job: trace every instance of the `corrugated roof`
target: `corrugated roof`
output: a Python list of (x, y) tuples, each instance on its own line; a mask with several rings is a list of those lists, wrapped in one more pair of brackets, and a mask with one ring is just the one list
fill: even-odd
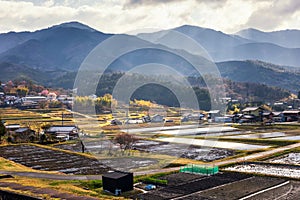
[(17, 133), (21, 133), (29, 130), (27, 127), (25, 128), (20, 128), (14, 131)]
[(211, 110), (207, 113), (212, 114), (217, 114), (221, 111), (219, 110)]
[(54, 126), (50, 127), (47, 131), (48, 132), (70, 132), (74, 130), (74, 129), (78, 129), (74, 126)]
[(8, 129), (19, 128), (20, 128), (20, 124), (11, 124), (9, 125), (4, 126)]
[(286, 114), (295, 114), (300, 113), (300, 111), (298, 110), (286, 110), (281, 113)]
[(244, 109), (241, 111), (244, 112), (254, 111), (260, 108), (261, 107), (248, 107)]

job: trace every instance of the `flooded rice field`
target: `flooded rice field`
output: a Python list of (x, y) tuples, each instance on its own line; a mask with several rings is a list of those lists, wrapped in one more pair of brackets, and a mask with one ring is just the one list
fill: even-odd
[(224, 138), (243, 139), (256, 139), (273, 138), (282, 137), (286, 136), (286, 133), (280, 132), (272, 132), (268, 133), (262, 133), (252, 134), (248, 134), (236, 135), (224, 136)]
[(298, 136), (288, 136), (284, 137), (272, 138), (272, 140), (286, 140), (295, 141), (300, 140), (300, 135), (296, 135)]
[(275, 163), (287, 164), (291, 164), (300, 165), (300, 153), (288, 153), (288, 154), (268, 160), (268, 162)]
[(225, 170), (227, 171), (242, 172), (249, 173), (253, 173), (265, 175), (275, 176), (293, 178), (300, 179), (300, 166), (292, 166), (282, 165), (274, 164), (276, 165), (268, 164), (240, 164), (242, 165), (238, 165), (226, 168)]
[(226, 132), (230, 132), (235, 131), (238, 129), (231, 127), (226, 127), (221, 126), (217, 127), (210, 127), (200, 128), (186, 129), (168, 130), (161, 131), (157, 132), (154, 133), (158, 134), (175, 135), (200, 135), (205, 134), (209, 135), (214, 133), (218, 133), (222, 135)]
[(190, 145), (199, 146), (203, 146), (215, 148), (221, 148), (239, 150), (254, 150), (268, 148), (272, 146), (261, 145), (257, 145), (249, 144), (234, 142), (229, 142), (213, 140), (196, 139), (186, 138), (168, 137), (166, 138), (158, 138), (157, 141), (166, 142), (183, 144)]

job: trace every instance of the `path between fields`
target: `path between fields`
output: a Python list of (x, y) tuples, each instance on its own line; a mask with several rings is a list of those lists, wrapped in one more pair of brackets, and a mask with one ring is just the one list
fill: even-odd
[(56, 180), (98, 180), (102, 179), (102, 176), (100, 175), (68, 175), (52, 174), (40, 172), (30, 172), (16, 171), (12, 171), (0, 170), (0, 174), (10, 175), (15, 176), (29, 177), (34, 178), (51, 179)]
[[(51, 179), (58, 180), (97, 180), (102, 179), (102, 175), (65, 175), (53, 174), (38, 172), (22, 172), (10, 171), (0, 170), (0, 174), (12, 175), (19, 176), (37, 178)], [(265, 157), (277, 153), (287, 150), (295, 148), (300, 147), (300, 143), (296, 143), (296, 144), (289, 145), (270, 150), (263, 152), (253, 154), (242, 157), (230, 159), (228, 160), (210, 163), (216, 166), (220, 166), (230, 164), (239, 163), (251, 160)], [(174, 167), (172, 168), (167, 168), (150, 170), (144, 171), (134, 172), (134, 176), (141, 175), (152, 174), (164, 172), (168, 172), (175, 171), (180, 169), (180, 167)]]

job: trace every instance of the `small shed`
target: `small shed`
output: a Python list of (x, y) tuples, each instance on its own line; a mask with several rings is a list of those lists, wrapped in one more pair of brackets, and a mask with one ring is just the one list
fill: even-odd
[(151, 122), (153, 123), (157, 123), (164, 122), (164, 117), (161, 115), (157, 114), (151, 117)]
[(8, 124), (10, 125), (6, 125), (5, 128), (9, 131), (14, 131), (20, 128), (21, 128), (20, 124)]
[(103, 190), (108, 191), (116, 195), (118, 195), (124, 192), (133, 190), (133, 173), (128, 172), (114, 171), (113, 172), (109, 172), (105, 174), (102, 175), (103, 189)]

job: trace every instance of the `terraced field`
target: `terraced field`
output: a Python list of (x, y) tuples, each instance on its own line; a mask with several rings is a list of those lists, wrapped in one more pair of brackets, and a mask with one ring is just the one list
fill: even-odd
[(57, 171), (68, 174), (79, 174), (83, 175), (94, 174), (101, 174), (109, 170), (109, 168), (100, 163), (98, 160), (90, 157), (86, 157), (78, 154), (74, 154), (52, 149), (44, 148), (32, 145), (25, 144), (23, 145), (17, 145), (1, 146), (0, 148), (1, 156), (5, 158), (10, 160), (32, 168), (37, 170), (52, 171)]

